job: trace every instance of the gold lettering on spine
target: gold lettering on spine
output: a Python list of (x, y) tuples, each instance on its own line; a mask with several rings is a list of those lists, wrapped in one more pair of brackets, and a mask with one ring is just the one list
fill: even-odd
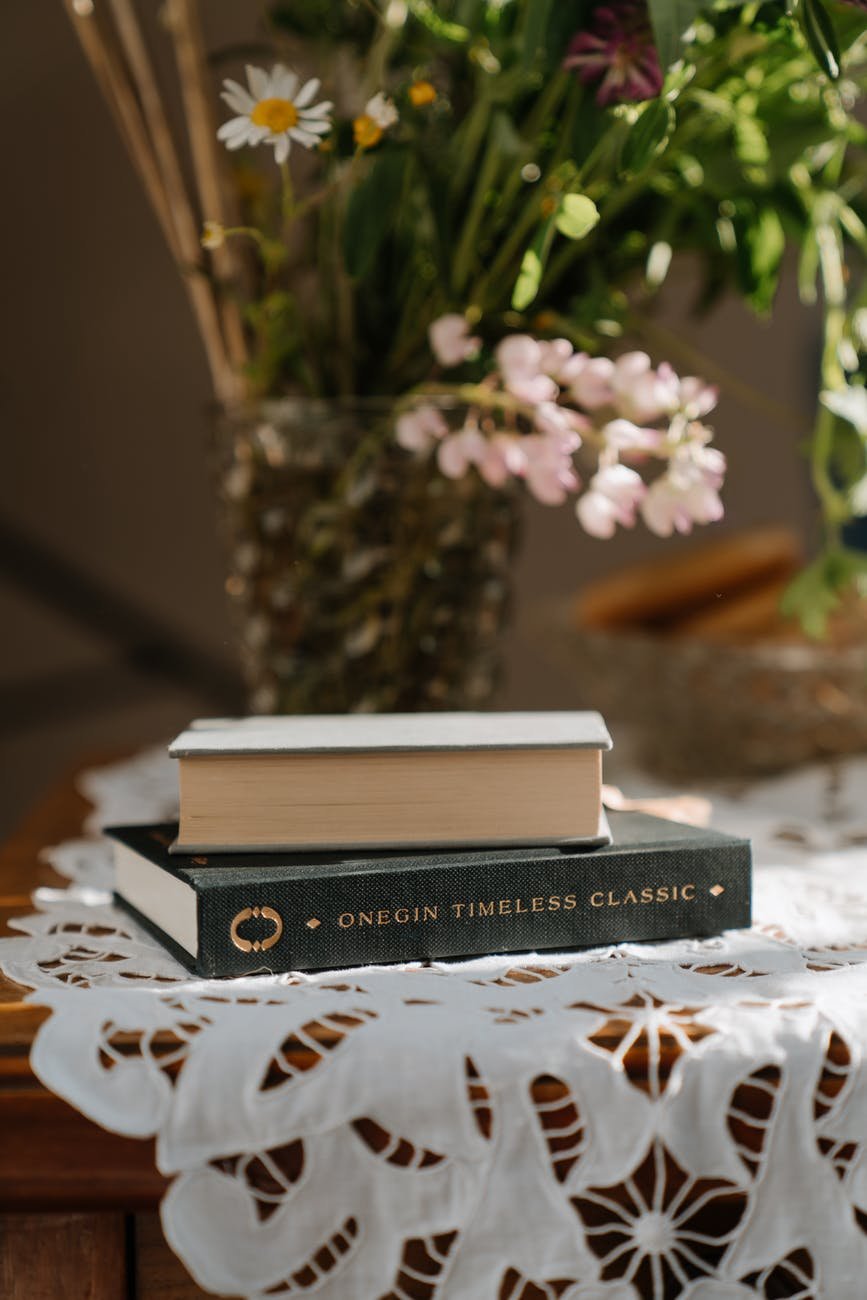
[[(660, 905), (695, 901), (697, 888), (694, 882), (682, 885), (662, 885), (627, 888), (623, 890), (598, 890), (582, 897), (580, 904), (577, 893), (556, 894), (544, 896), (455, 901), (448, 904), (402, 905), (393, 908), (377, 908), (339, 914), (337, 924), (340, 929), (369, 927), (379, 928), (393, 924), (425, 923), (438, 922), (442, 916), (451, 916), (459, 922), (546, 912), (571, 912), (586, 904), (595, 909), (650, 904)], [(246, 909), (234, 919), (232, 939), (242, 951), (263, 950), (277, 942), (282, 932), (282, 921), (270, 908)], [(277, 932), (266, 940), (251, 944), (237, 935), (237, 927), (254, 915), (274, 920)]]
[(595, 908), (653, 904), (660, 905), (682, 902), (693, 902), (696, 897), (696, 886), (692, 882), (684, 885), (661, 885), (653, 887), (629, 888), (622, 892), (608, 891), (597, 891), (589, 895), (588, 900), (590, 906)]

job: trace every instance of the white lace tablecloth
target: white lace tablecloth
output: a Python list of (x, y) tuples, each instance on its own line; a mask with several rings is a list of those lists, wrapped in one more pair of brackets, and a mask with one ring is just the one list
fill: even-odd
[[(166, 1238), (202, 1287), (218, 1294), (354, 1300), (621, 1300), (641, 1296), (728, 1300), (755, 1295), (864, 1300), (867, 1284), (867, 761), (855, 760), (833, 773), (811, 770), (715, 803), (715, 825), (753, 836), (757, 860), (754, 928), (715, 939), (557, 954), (210, 982), (193, 979), (110, 902), (109, 845), (93, 836), (100, 823), (166, 818), (174, 807), (175, 775), (162, 754), (150, 754), (81, 779), (95, 806), (86, 837), (46, 850), (46, 858), (72, 882), (66, 891), (39, 890), (36, 913), (13, 922), (20, 935), (0, 941), (1, 968), (53, 1012), (36, 1037), (31, 1064), (44, 1084), (103, 1127), (133, 1137), (156, 1136), (158, 1166), (172, 1181), (161, 1208)], [(648, 1058), (644, 1074), (627, 1069), (642, 1054)]]

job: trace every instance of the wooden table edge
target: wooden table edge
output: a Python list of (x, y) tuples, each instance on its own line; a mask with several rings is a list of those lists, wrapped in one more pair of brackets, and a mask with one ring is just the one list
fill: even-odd
[[(30, 1051), (37, 1031), (52, 1012), (29, 998), (31, 991), (0, 976), (0, 1144), (0, 1211), (155, 1210), (169, 1182), (156, 1169), (155, 1139), (135, 1139), (105, 1130), (41, 1084), (30, 1063)], [(90, 804), (76, 787), (81, 772), (128, 756), (116, 753), (96, 755), (77, 764), (25, 813), (0, 849), (0, 933), (5, 939), (20, 933), (8, 927), (8, 919), (35, 911), (30, 895), (39, 886), (63, 887), (69, 883), (39, 857), (44, 847), (80, 836)]]

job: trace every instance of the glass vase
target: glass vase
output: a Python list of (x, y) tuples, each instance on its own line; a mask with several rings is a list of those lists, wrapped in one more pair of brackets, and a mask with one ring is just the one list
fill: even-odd
[(500, 672), (502, 636), (510, 604), (512, 562), (518, 539), (518, 502), (513, 492), (492, 491), (473, 471), (457, 482), (443, 477), (430, 460), (416, 458), (394, 442), (394, 404), (387, 402), (284, 399), (220, 413), (216, 433), (216, 478), (228, 558), (226, 589), (236, 615), (249, 707), (255, 713), (379, 712), (482, 708), (490, 702)]

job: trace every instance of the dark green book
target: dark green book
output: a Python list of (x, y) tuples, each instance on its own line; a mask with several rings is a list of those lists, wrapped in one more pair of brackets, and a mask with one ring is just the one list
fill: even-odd
[(168, 852), (178, 830), (173, 824), (108, 828), (115, 843), (117, 900), (188, 968), (204, 977), (234, 976), (261, 971), (280, 972), (496, 953), (595, 946), (611, 943), (709, 935), (751, 924), (751, 850), (746, 840), (637, 813), (611, 813), (612, 844), (594, 849), (540, 847), (422, 854), (392, 851), (351, 856), (321, 853), (259, 853), (184, 856)]

